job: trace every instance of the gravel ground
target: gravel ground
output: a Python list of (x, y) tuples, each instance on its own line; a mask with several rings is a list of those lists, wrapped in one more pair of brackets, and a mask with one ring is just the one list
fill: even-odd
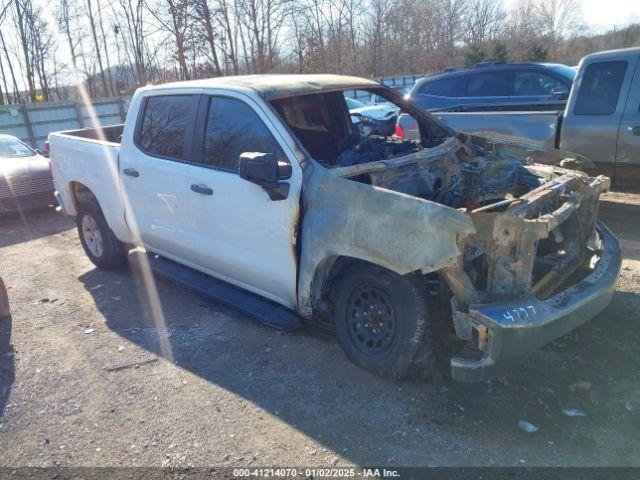
[[(136, 268), (112, 273), (97, 271), (85, 256), (71, 220), (49, 211), (0, 219), (0, 274), (7, 284), (13, 316), (0, 325), (0, 466), (307, 466), (358, 465), (437, 466), (478, 465), (535, 466), (640, 465), (640, 384), (638, 322), (640, 307), (640, 195), (616, 193), (606, 195), (600, 213), (624, 243), (623, 271), (613, 303), (590, 323), (530, 356), (524, 365), (505, 378), (471, 386), (446, 380), (436, 383), (392, 383), (371, 375), (350, 364), (335, 341), (309, 332), (281, 333), (251, 320), (169, 280), (155, 279), (162, 313), (155, 322), (144, 283)], [(528, 421), (539, 430), (528, 434), (518, 426), (519, 421)], [(562, 409), (578, 409), (584, 416), (566, 416)]]

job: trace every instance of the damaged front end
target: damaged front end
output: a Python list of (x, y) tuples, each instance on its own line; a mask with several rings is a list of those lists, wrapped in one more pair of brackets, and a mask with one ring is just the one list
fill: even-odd
[[(621, 260), (620, 245), (606, 227), (597, 221), (599, 197), (610, 185), (609, 179), (603, 176), (592, 178), (581, 172), (556, 166), (533, 163), (510, 145), (478, 138), (466, 138), (448, 140), (438, 147), (413, 153), (382, 162), (373, 162), (332, 169), (341, 177), (449, 207), (452, 212), (463, 213), (475, 227), (475, 231), (459, 231), (456, 242), (461, 254), (437, 270), (444, 279), (451, 293), (452, 316), (456, 334), (468, 342), (464, 357), (453, 358), (451, 364), (453, 378), (462, 381), (477, 381), (504, 373), (531, 351), (586, 322), (606, 306), (612, 298)], [(433, 234), (431, 242), (406, 247), (423, 251), (433, 245), (441, 245), (441, 235), (452, 230), (446, 221), (435, 221), (439, 231)], [(435, 271), (433, 262), (419, 269), (423, 274)]]
[[(346, 258), (374, 263), (401, 275), (439, 276), (446, 288), (440, 291), (449, 302), (456, 335), (467, 342), (464, 355), (451, 360), (452, 376), (459, 381), (479, 381), (505, 372), (530, 352), (590, 320), (609, 303), (613, 295), (621, 261), (620, 243), (597, 218), (600, 195), (611, 185), (608, 177), (590, 177), (581, 171), (565, 169), (589, 166), (589, 160), (565, 152), (514, 142), (471, 136), (451, 130), (415, 107), (395, 97), (397, 105), (418, 118), (421, 140), (405, 140), (393, 137), (354, 135), (341, 92), (282, 99), (273, 105), (304, 150), (299, 153), (304, 165), (303, 214), (298, 292), (298, 311), (309, 318), (323, 308), (323, 290), (336, 262)], [(394, 101), (393, 94), (383, 90), (379, 92)]]
[(523, 167), (546, 182), (522, 196), (471, 210), (468, 214), (476, 227), (476, 233), (465, 239), (462, 263), (443, 271), (454, 294), (453, 315), (456, 334), (469, 342), (473, 348), (465, 350), (467, 356), (452, 359), (451, 368), (454, 379), (462, 381), (477, 381), (504, 373), (531, 351), (574, 329), (600, 312), (611, 301), (620, 267), (621, 252), (619, 243), (607, 228), (597, 220), (599, 195), (609, 187), (609, 179), (605, 177), (591, 178), (573, 171), (538, 165)]

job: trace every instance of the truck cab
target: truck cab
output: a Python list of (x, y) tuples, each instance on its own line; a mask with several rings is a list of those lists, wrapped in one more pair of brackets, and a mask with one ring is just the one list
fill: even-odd
[(579, 69), (560, 127), (558, 142), (559, 148), (582, 154), (593, 160), (600, 172), (612, 177), (617, 185), (638, 185), (640, 176), (640, 48), (633, 48), (597, 53), (584, 57), (580, 63)]

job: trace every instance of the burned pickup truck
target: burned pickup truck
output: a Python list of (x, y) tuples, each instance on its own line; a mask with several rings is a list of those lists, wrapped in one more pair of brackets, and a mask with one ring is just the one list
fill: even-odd
[[(461, 381), (478, 381), (506, 371), (531, 351), (586, 322), (606, 306), (613, 296), (621, 259), (620, 243), (597, 218), (599, 195), (609, 187), (609, 179), (559, 167), (580, 160), (547, 148), (491, 140), (454, 131), (394, 92), (368, 80), (332, 75), (271, 76), (221, 78), (142, 88), (134, 95), (125, 125), (50, 134), (49, 138), (57, 196), (65, 213), (76, 217), (81, 241), (88, 256), (99, 268), (114, 268), (124, 263), (130, 246), (143, 246), (151, 255), (236, 286), (291, 314), (266, 315), (278, 309), (259, 307), (265, 322), (280, 326), (294, 326), (298, 318), (333, 328), (348, 357), (361, 367), (388, 378), (401, 379), (417, 364), (427, 365), (443, 329), (456, 334), (464, 344), (464, 355), (451, 358), (451, 375)], [(344, 97), (356, 89), (386, 98), (417, 121), (421, 138), (410, 140), (365, 134), (353, 124)]]

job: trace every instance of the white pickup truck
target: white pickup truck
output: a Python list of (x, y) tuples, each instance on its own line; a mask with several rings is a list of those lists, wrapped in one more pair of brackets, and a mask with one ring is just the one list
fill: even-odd
[[(621, 259), (620, 243), (597, 218), (599, 195), (609, 187), (609, 180), (554, 166), (565, 158), (552, 149), (491, 140), (456, 132), (392, 91), (370, 80), (332, 75), (264, 76), (211, 79), (141, 88), (134, 94), (125, 125), (52, 133), (49, 137), (53, 176), (61, 209), (76, 219), (82, 246), (98, 268), (109, 269), (125, 264), (131, 246), (144, 247), (154, 262), (179, 277), (219, 282), (207, 292), (215, 296), (228, 287), (244, 295), (226, 295), (247, 311), (250, 303), (268, 323), (289, 327), (293, 317), (333, 328), (348, 357), (360, 366), (388, 378), (401, 379), (417, 364), (426, 369), (437, 339), (458, 335), (463, 353), (450, 359), (454, 379), (475, 382), (506, 371), (529, 352), (587, 321), (605, 307), (613, 296)], [(352, 123), (344, 93), (359, 89), (386, 99), (418, 120), (421, 138), (409, 140), (362, 134)]]

